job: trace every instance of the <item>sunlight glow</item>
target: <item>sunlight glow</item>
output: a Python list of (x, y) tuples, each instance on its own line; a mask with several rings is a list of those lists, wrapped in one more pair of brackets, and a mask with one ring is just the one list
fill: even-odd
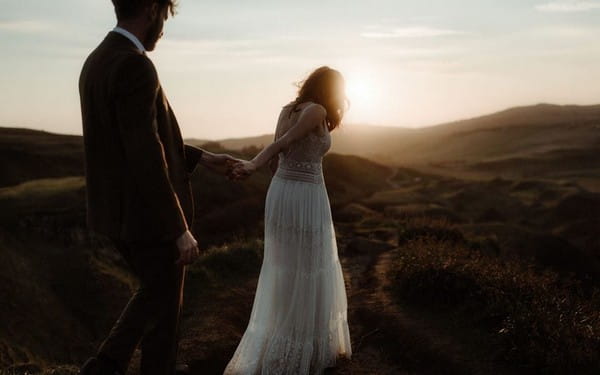
[(372, 120), (380, 106), (380, 87), (374, 78), (373, 73), (367, 70), (349, 71), (345, 76), (346, 80), (346, 93), (350, 101), (350, 109), (349, 113), (354, 120), (362, 122)]

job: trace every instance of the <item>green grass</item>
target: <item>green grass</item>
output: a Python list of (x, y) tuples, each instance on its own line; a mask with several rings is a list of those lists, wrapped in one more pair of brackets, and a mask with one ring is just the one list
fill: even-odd
[(74, 177), (50, 178), (33, 180), (25, 182), (15, 186), (0, 188), (0, 200), (15, 199), (44, 199), (54, 195), (63, 193), (82, 188), (85, 184), (85, 178), (80, 176), (76, 176)]
[(26, 129), (0, 128), (0, 186), (12, 186), (33, 179), (83, 175), (84, 171), (83, 154), (83, 144), (82, 137), (78, 136), (62, 135)]
[(10, 187), (0, 188), (0, 222), (5, 223), (13, 223), (21, 219), (26, 216), (34, 214), (47, 214), (51, 213), (58, 214), (70, 211), (83, 211), (85, 207), (85, 178), (77, 176), (75, 177), (49, 178), (28, 181), (15, 186)]
[(399, 303), (410, 303), (441, 314), (451, 314), (466, 326), (482, 328), (497, 351), (493, 355), (498, 359), (510, 362), (536, 373), (557, 374), (597, 374), (600, 366), (600, 289), (586, 289), (575, 279), (561, 278), (555, 273), (517, 262), (484, 255), (475, 244), (465, 239), (457, 229), (445, 223), (423, 221), (419, 223), (401, 223), (399, 236), (405, 240), (396, 254), (390, 275), (393, 293)]
[[(441, 314), (455, 315), (466, 324), (484, 329), (497, 350), (496, 356), (522, 365), (533, 372), (586, 374), (591, 368), (598, 368), (600, 306), (598, 289), (585, 288), (567, 274), (559, 274), (494, 256), (515, 247), (512, 253), (524, 259), (525, 252), (534, 250), (543, 256), (553, 249), (529, 235), (536, 229), (545, 234), (559, 230), (580, 248), (591, 251), (598, 247), (591, 237), (596, 211), (591, 210), (595, 197), (577, 194), (577, 186), (553, 186), (541, 181), (539, 187), (514, 186), (505, 180), (474, 183), (453, 180), (402, 169), (393, 181), (400, 189), (388, 190), (392, 169), (360, 158), (330, 154), (324, 160), (326, 182), (335, 217), (336, 209), (356, 201), (378, 212), (357, 209), (348, 221), (361, 236), (391, 240), (397, 234), (401, 248), (396, 252), (392, 274), (393, 291), (398, 303), (411, 303)], [(61, 177), (39, 173), (42, 166), (34, 157), (30, 170), (21, 168), (22, 159), (10, 167), (17, 171), (13, 177), (21, 182), (31, 174), (35, 180), (0, 189), (0, 223), (2, 231), (15, 236), (15, 247), (2, 240), (3, 274), (8, 275), (3, 289), (11, 302), (3, 304), (8, 328), (27, 318), (39, 323), (42, 328), (33, 330), (40, 337), (27, 346), (31, 359), (44, 365), (62, 362), (77, 363), (81, 358), (72, 359), (70, 350), (51, 344), (59, 331), (74, 337), (98, 339), (110, 325), (125, 301), (130, 286), (118, 260), (103, 246), (73, 241), (84, 227), (85, 201), (84, 178), (56, 169)], [(203, 258), (188, 269), (185, 310), (189, 317), (221, 295), (226, 303), (240, 285), (248, 286), (258, 274), (262, 260), (262, 226), (265, 193), (271, 178), (266, 168), (244, 183), (233, 183), (200, 167), (192, 177), (197, 217), (195, 228), (201, 247), (209, 250)], [(575, 253), (563, 247), (557, 265), (568, 270)], [(458, 224), (431, 216), (451, 216), (447, 213), (455, 213), (471, 222)], [(230, 316), (240, 316), (238, 324), (248, 317), (237, 305), (230, 305)], [(259, 150), (248, 147), (235, 155), (249, 159)], [(59, 156), (69, 157), (75, 169), (80, 161), (75, 153), (64, 151)], [(47, 153), (63, 148), (57, 137), (56, 144), (47, 144)], [(47, 308), (27, 308), (32, 300), (46, 303)], [(497, 210), (501, 219), (490, 221), (494, 215), (485, 215), (490, 208)], [(219, 144), (209, 144), (208, 149), (224, 151)], [(63, 328), (74, 322), (83, 328)], [(582, 209), (589, 217), (581, 222)], [(40, 145), (46, 144), (46, 138), (39, 138)], [(105, 307), (97, 308), (99, 300)], [(529, 207), (540, 202), (540, 207)]]
[(195, 263), (188, 268), (188, 282), (197, 287), (221, 287), (225, 284), (235, 284), (257, 273), (260, 268), (262, 262), (263, 246), (263, 241), (258, 239), (251, 239), (247, 240), (240, 240), (211, 248)]

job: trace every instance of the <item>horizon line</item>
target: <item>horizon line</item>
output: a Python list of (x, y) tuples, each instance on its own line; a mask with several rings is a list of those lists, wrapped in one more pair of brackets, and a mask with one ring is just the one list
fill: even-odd
[[(418, 126), (403, 126), (382, 124), (364, 123), (349, 123), (344, 126), (357, 127), (390, 128), (409, 130), (418, 130), (462, 122), (484, 117), (500, 113), (510, 110), (522, 108), (543, 106), (566, 107), (589, 107), (600, 106), (600, 103), (594, 104), (559, 104), (544, 102), (538, 102), (534, 104), (509, 106), (502, 109), (469, 117), (426, 125)], [(257, 138), (274, 134), (272, 133), (263, 133), (259, 134), (236, 137), (231, 137), (214, 139), (198, 137), (194, 136), (190, 137), (183, 137), (183, 140), (198, 140), (210, 142), (216, 142), (236, 140), (251, 138)], [(9, 129), (19, 129), (36, 131), (54, 135), (73, 136), (83, 136), (83, 133), (59, 133), (37, 128), (24, 126), (8, 126), (0, 125), (0, 128)]]

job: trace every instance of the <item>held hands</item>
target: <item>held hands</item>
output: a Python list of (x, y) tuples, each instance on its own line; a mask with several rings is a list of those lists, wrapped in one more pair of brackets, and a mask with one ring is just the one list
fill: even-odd
[(189, 230), (188, 230), (180, 236), (176, 241), (176, 244), (179, 250), (179, 257), (175, 264), (182, 265), (188, 265), (192, 263), (198, 259), (200, 255), (200, 251), (198, 247), (197, 242)]
[(251, 175), (256, 170), (256, 166), (253, 162), (240, 159), (238, 159), (228, 154), (216, 154), (205, 151), (200, 162), (205, 166), (215, 172), (221, 174), (226, 175), (229, 180), (239, 181), (245, 179)]
[(205, 151), (200, 161), (201, 164), (210, 169), (214, 172), (227, 175), (230, 171), (232, 163), (235, 163), (239, 160), (228, 154), (216, 154)]
[(228, 175), (229, 178), (238, 181), (245, 179), (255, 172), (257, 168), (256, 164), (252, 161), (238, 160), (232, 167), (231, 171)]

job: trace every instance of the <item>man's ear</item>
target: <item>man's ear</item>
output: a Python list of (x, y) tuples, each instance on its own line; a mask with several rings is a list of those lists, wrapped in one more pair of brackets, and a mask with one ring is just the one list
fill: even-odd
[(160, 9), (159, 4), (156, 2), (154, 2), (150, 5), (148, 13), (149, 20), (153, 21), (157, 19), (158, 16), (159, 18)]

